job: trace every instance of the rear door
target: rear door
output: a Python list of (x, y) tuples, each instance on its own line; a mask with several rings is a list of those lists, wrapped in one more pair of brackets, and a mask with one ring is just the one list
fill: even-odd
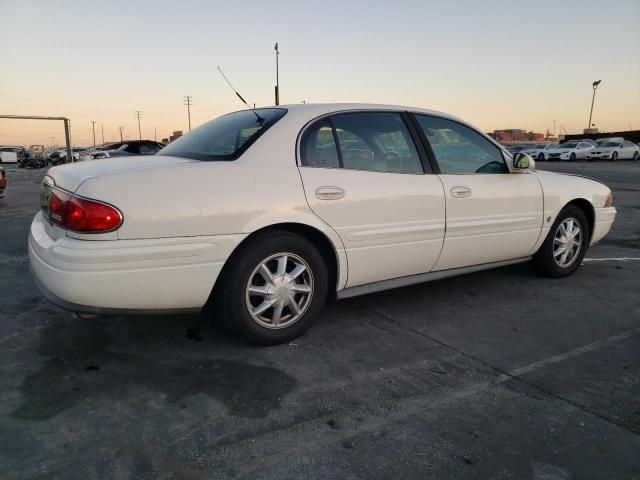
[(426, 158), (421, 146), (417, 145), (403, 113), (362, 111), (338, 114), (318, 120), (304, 131), (300, 143), (300, 172), (307, 200), (312, 210), (338, 233), (345, 247), (348, 263), (348, 287), (409, 275), (427, 272), (433, 267), (442, 249), (445, 224), (445, 208), (443, 188), (438, 177), (425, 170)]
[(510, 173), (502, 151), (477, 131), (456, 121), (435, 116), (419, 114), (414, 116), (440, 172), (439, 177), (443, 183), (446, 200), (446, 232), (443, 251), (433, 270), (442, 270), (515, 259), (530, 256), (541, 232), (543, 215), (543, 198), (542, 189), (536, 175), (531, 173)]

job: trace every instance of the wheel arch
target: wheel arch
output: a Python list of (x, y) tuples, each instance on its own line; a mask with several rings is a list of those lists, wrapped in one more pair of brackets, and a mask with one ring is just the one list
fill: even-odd
[(589, 244), (593, 234), (595, 223), (595, 209), (592, 203), (586, 199), (582, 198), (575, 198), (565, 204), (561, 211), (571, 205), (575, 206), (582, 210), (587, 218), (588, 225), (589, 231)]
[(214, 295), (217, 288), (224, 278), (229, 267), (233, 262), (243, 251), (248, 242), (257, 236), (270, 232), (287, 232), (299, 235), (311, 241), (319, 250), (326, 262), (329, 275), (329, 294), (331, 298), (335, 298), (340, 284), (347, 282), (340, 279), (342, 274), (340, 256), (333, 241), (323, 232), (317, 228), (307, 224), (295, 222), (283, 222), (265, 226), (254, 231), (246, 237), (236, 246), (226, 261), (212, 288), (212, 289), (206, 304), (211, 304)]

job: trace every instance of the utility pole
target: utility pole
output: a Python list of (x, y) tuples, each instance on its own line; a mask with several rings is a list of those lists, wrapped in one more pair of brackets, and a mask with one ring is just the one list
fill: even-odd
[(188, 106), (187, 107), (188, 115), (188, 125), (189, 131), (191, 131), (191, 127), (190, 110), (190, 106), (192, 106), (192, 96), (184, 96), (184, 105)]
[(136, 111), (135, 114), (138, 122), (139, 132), (139, 140), (141, 140), (141, 126), (140, 122), (142, 115), (143, 112), (141, 111)]
[(104, 126), (105, 125), (101, 124), (102, 141), (103, 146), (105, 142), (104, 137)]
[(95, 134), (95, 121), (91, 121), (92, 125), (93, 135), (93, 145), (94, 149), (96, 147)]
[(279, 54), (278, 43), (276, 42), (274, 47), (276, 54), (276, 75), (275, 96), (275, 105), (278, 106), (279, 104)]
[(589, 123), (587, 129), (590, 129), (592, 125), (592, 116), (595, 98), (596, 91), (598, 86), (601, 82), (601, 80), (597, 80), (599, 81), (594, 81), (592, 84), (593, 90), (593, 94), (591, 108), (590, 112)]
[(123, 127), (121, 126), (119, 126), (120, 141), (123, 142)]
[(158, 128), (154, 127), (154, 141), (157, 141), (157, 129)]

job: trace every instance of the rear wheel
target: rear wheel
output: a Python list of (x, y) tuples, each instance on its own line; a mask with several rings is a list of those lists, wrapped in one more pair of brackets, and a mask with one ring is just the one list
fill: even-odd
[(328, 289), (328, 272), (323, 256), (311, 242), (302, 236), (286, 232), (269, 232), (251, 239), (234, 259), (214, 296), (218, 296), (219, 313), (232, 330), (261, 345), (273, 345), (287, 342), (299, 336), (311, 327), (324, 306)]
[(637, 161), (640, 155), (640, 153), (637, 151), (635, 151), (633, 155), (633, 160), (636, 161)]
[(554, 278), (564, 277), (572, 274), (580, 265), (588, 247), (588, 243), (590, 236), (588, 224), (585, 213), (575, 205), (570, 205), (561, 211), (549, 232), (544, 242), (532, 259), (532, 265), (537, 272), (543, 275)]

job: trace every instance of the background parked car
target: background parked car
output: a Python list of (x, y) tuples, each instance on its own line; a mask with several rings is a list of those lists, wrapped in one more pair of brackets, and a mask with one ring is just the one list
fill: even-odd
[(99, 159), (121, 156), (144, 155), (154, 155), (165, 146), (157, 141), (143, 140), (131, 140), (133, 141), (120, 142), (109, 144), (82, 152), (79, 157), (79, 161)]
[(573, 161), (581, 159), (586, 159), (588, 154), (595, 148), (591, 143), (582, 140), (578, 141), (569, 141), (549, 149), (546, 153), (547, 160), (556, 160)]
[(624, 141), (624, 138), (620, 137), (610, 137), (606, 138), (601, 138), (596, 141), (596, 147), (600, 147), (609, 142), (620, 142)]
[(640, 155), (640, 148), (631, 141), (621, 140), (623, 141), (613, 141), (607, 142), (593, 149), (587, 156), (587, 160), (600, 159), (607, 159), (613, 161), (620, 159), (630, 159), (637, 160)]
[(530, 146), (525, 144), (526, 145), (514, 145), (506, 146), (507, 150), (511, 153), (513, 154), (521, 152), (527, 149)]
[[(66, 147), (57, 150), (53, 152), (50, 156), (48, 161), (50, 165), (56, 165), (60, 164), (65, 163), (67, 154)], [(72, 147), (71, 149), (74, 160), (79, 161), (79, 154), (87, 150), (87, 147)]]
[(2, 146), (0, 149), (0, 163), (19, 163), (25, 159), (26, 155), (26, 151), (24, 147), (18, 146)]
[(549, 149), (557, 147), (557, 145), (547, 144), (537, 144), (533, 145), (529, 145), (523, 152), (528, 154), (537, 161), (541, 161), (546, 160), (545, 154)]

